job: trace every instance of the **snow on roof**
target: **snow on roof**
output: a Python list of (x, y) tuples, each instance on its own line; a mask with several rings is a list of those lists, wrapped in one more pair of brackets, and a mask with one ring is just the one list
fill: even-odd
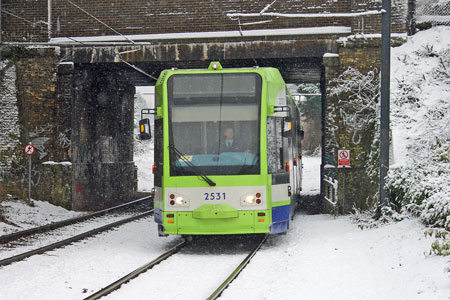
[(51, 161), (47, 161), (42, 163), (44, 165), (56, 165), (71, 166), (72, 164), (72, 163), (67, 161), (59, 162)]
[[(336, 41), (341, 42), (345, 42), (352, 39), (366, 39), (375, 38), (380, 39), (381, 37), (381, 33), (377, 33), (367, 34), (362, 33), (358, 34), (350, 35), (345, 37), (341, 37)], [(391, 33), (391, 38), (407, 38), (407, 33)]]
[(306, 35), (329, 34), (346, 34), (351, 33), (351, 27), (337, 26), (331, 26), (327, 27), (319, 27), (297, 28), (280, 29), (260, 30), (245, 30), (241, 32), (237, 31), (224, 31), (202, 32), (167, 33), (161, 34), (122, 35), (99, 36), (77, 37), (70, 37), (52, 38), (49, 42), (54, 44), (69, 43), (74, 43), (74, 40), (81, 42), (115, 42), (120, 41), (122, 42), (131, 40), (136, 41), (162, 40), (169, 39), (184, 39), (207, 38), (219, 38), (240, 37), (244, 36), (248, 37), (265, 36), (294, 35)]
[(339, 57), (339, 54), (335, 53), (326, 53), (322, 56), (325, 57)]
[(381, 11), (375, 10), (362, 12), (344, 13), (295, 13), (291, 14), (281, 13), (267, 13), (263, 12), (257, 13), (228, 13), (227, 16), (231, 18), (240, 17), (257, 17), (264, 16), (277, 17), (300, 18), (323, 18), (346, 17), (354, 17), (372, 15), (376, 15), (381, 14)]
[(423, 15), (417, 17), (417, 22), (431, 22), (446, 23), (450, 23), (450, 16), (448, 15)]

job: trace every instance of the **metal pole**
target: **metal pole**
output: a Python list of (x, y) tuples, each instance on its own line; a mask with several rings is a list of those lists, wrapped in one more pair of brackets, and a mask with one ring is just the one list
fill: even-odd
[(0, 0), (0, 62), (2, 59), (2, 21), (1, 12), (2, 4), (2, 0)]
[(346, 167), (344, 166), (342, 166), (343, 174), (343, 214), (345, 214), (346, 210), (346, 205), (345, 207), (346, 201)]
[(390, 102), (390, 49), (391, 25), (391, 0), (382, 0), (382, 7), (383, 11), (382, 16), (381, 66), (381, 102), (380, 125), (380, 175), (379, 182), (380, 194), (379, 203), (382, 207), (387, 204), (387, 192), (385, 186), (385, 178), (389, 169), (389, 124)]
[(31, 155), (27, 155), (29, 156), (28, 165), (28, 202), (31, 202), (31, 168), (32, 170), (31, 165)]
[(48, 22), (47, 20), (48, 26), (48, 38), (50, 41), (51, 37), (52, 27), (51, 21), (52, 17), (52, 0), (48, 0)]

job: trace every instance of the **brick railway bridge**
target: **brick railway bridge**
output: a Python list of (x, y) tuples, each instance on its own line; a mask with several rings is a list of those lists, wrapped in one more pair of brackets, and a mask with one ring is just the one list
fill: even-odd
[[(1, 4), (2, 82), (0, 111), (2, 115), (0, 142), (0, 197), (8, 193), (24, 196), (26, 192), (24, 145), (33, 140), (39, 153), (33, 156), (33, 198), (48, 199), (53, 203), (80, 210), (111, 206), (118, 195), (124, 200), (134, 192), (133, 133), (133, 102), (136, 86), (155, 85), (155, 80), (139, 71), (134, 66), (156, 77), (165, 68), (207, 67), (210, 61), (219, 60), (224, 67), (273, 66), (279, 68), (287, 83), (320, 83), (322, 91), (323, 121), (322, 195), (329, 195), (325, 179), (340, 179), (340, 172), (323, 166), (336, 165), (338, 148), (351, 149), (353, 169), (347, 175), (347, 200), (350, 205), (364, 206), (366, 199), (377, 192), (377, 183), (367, 170), (374, 132), (373, 128), (356, 128), (341, 104), (352, 99), (329, 92), (337, 78), (350, 68), (365, 74), (380, 67), (381, 0), (280, 0), (276, 1), (214, 0), (179, 1), (151, 0), (121, 0), (99, 1), (71, 0), (2, 0)], [(409, 29), (411, 10), (408, 0), (393, 0), (392, 5), (392, 36), (405, 36)]]

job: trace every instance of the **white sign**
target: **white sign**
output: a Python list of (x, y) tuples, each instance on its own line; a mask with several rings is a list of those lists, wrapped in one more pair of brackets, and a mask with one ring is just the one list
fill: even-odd
[(348, 150), (338, 150), (338, 166), (350, 166), (350, 151)]
[(35, 150), (34, 146), (33, 146), (30, 144), (29, 144), (25, 146), (24, 150), (25, 154), (30, 155), (34, 154)]

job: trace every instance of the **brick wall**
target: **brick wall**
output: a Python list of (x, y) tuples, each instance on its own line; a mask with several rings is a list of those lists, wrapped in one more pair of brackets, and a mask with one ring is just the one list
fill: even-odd
[(2, 10), (1, 15), (2, 22), (1, 26), (2, 32), (2, 41), (12, 41), (23, 42), (27, 41), (38, 42), (48, 41), (48, 34), (47, 25), (48, 17), (47, 0), (2, 0), (1, 6)]
[[(376, 132), (376, 127), (373, 122), (369, 125), (362, 125), (362, 121), (357, 118), (355, 113), (344, 104), (349, 103), (352, 92), (345, 89), (338, 95), (331, 94), (330, 90), (338, 84), (332, 81), (350, 68), (357, 70), (364, 76), (374, 71), (373, 76), (365, 82), (377, 84), (379, 80), (381, 42), (379, 38), (367, 39), (358, 37), (337, 43), (339, 57), (335, 57), (335, 63), (329, 63), (326, 67), (327, 94), (325, 106), (324, 142), (323, 151), (325, 165), (337, 166), (338, 162), (337, 154), (340, 149), (350, 150), (351, 169), (346, 170), (345, 212), (350, 212), (354, 206), (364, 210), (374, 204), (376, 193), (378, 189), (377, 171), (373, 175), (371, 171), (376, 159), (371, 157), (371, 153)], [(329, 168), (323, 171), (325, 175), (338, 180), (339, 184), (338, 193), (340, 211), (343, 211), (343, 174), (342, 169)], [(362, 88), (361, 96), (371, 94), (364, 88), (370, 84), (365, 84)], [(334, 208), (330, 206), (328, 202), (324, 201), (326, 211), (333, 211)], [(378, 120), (368, 118), (376, 122)]]
[(19, 122), (19, 114), (17, 106), (16, 87), (16, 68), (13, 62), (9, 61), (2, 61), (0, 65), (1, 72), (0, 77), (0, 116), (1, 114), (0, 123), (0, 201), (6, 192), (6, 190), (4, 186), (7, 179), (10, 176), (14, 161), (18, 160), (18, 150), (20, 147), (19, 139), (20, 135)]
[[(21, 57), (14, 62), (15, 73), (15, 96), (10, 101), (10, 107), (0, 106), (1, 114), (11, 110), (11, 125), (20, 126), (20, 135), (15, 139), (9, 138), (9, 145), (14, 144), (14, 149), (6, 151), (2, 147), (0, 156), (8, 156), (10, 163), (8, 169), (3, 168), (2, 194), (9, 193), (25, 198), (28, 185), (28, 158), (23, 152), (23, 147), (31, 141), (37, 150), (32, 156), (32, 198), (44, 200), (65, 206), (70, 206), (71, 192), (70, 186), (71, 174), (71, 167), (59, 164), (64, 158), (68, 159), (70, 154), (70, 134), (65, 141), (60, 134), (62, 127), (57, 125), (64, 123), (63, 103), (56, 101), (57, 73), (57, 56), (54, 49), (41, 49), (21, 52)], [(1, 96), (3, 100), (7, 94), (2, 92)]]
[[(408, 17), (408, 0), (391, 0), (391, 31), (397, 33), (403, 33), (408, 31), (407, 21)], [(381, 32), (381, 15), (374, 15), (372, 16), (368, 16), (356, 18), (352, 18), (351, 24), (353, 33), (377, 33)], [(358, 12), (374, 10), (381, 10), (382, 6), (381, 0), (352, 0), (352, 5), (351, 10), (354, 12)]]
[[(122, 34), (147, 34), (189, 32), (222, 31), (239, 30), (238, 19), (231, 20), (226, 13), (259, 13), (270, 1), (226, 0), (185, 0), (181, 1), (153, 0), (120, 0), (100, 1), (72, 0), (71, 1)], [(4, 0), (1, 8), (24, 19), (14, 17), (6, 12), (2, 12), (3, 41), (47, 41), (48, 0)], [(366, 33), (379, 32), (380, 26), (380, 15), (373, 16), (344, 18), (295, 18), (260, 16), (256, 17), (241, 17), (241, 23), (248, 23), (262, 21), (271, 21), (263, 24), (243, 25), (242, 30), (294, 28), (332, 26), (351, 26), (354, 33), (362, 32)], [(114, 35), (118, 34), (92, 18), (69, 2), (52, 0), (51, 21), (52, 37)], [(293, 0), (278, 0), (266, 11), (273, 13), (338, 13), (359, 12), (367, 10), (380, 10), (381, 1), (375, 0), (305, 0), (301, 1)], [(406, 22), (407, 0), (394, 0), (393, 5), (392, 24), (393, 32), (406, 32)]]
[[(218, 0), (214, 1), (204, 0), (164, 1), (132, 1), (126, 0), (104, 1), (74, 1), (81, 7), (123, 34), (142, 34), (188, 32), (221, 31), (238, 30), (238, 20), (234, 21), (227, 17), (226, 13), (240, 12), (245, 13), (258, 13), (269, 3), (264, 1), (238, 1)], [(53, 21), (53, 26), (56, 30), (56, 36), (79, 36), (102, 35), (116, 35), (113, 31), (96, 21), (68, 2), (62, 1), (62, 3), (54, 6)], [(304, 1), (281, 0), (276, 2), (268, 11), (289, 13), (302, 12), (316, 13), (323, 12), (341, 12), (348, 11), (349, 5), (349, 0), (337, 1), (310, 0)], [(350, 26), (347, 19), (334, 19), (330, 20), (256, 17), (242, 19), (242, 23), (272, 19), (272, 22), (260, 25), (243, 26), (247, 29), (264, 29), (321, 26), (333, 23), (340, 26)]]

